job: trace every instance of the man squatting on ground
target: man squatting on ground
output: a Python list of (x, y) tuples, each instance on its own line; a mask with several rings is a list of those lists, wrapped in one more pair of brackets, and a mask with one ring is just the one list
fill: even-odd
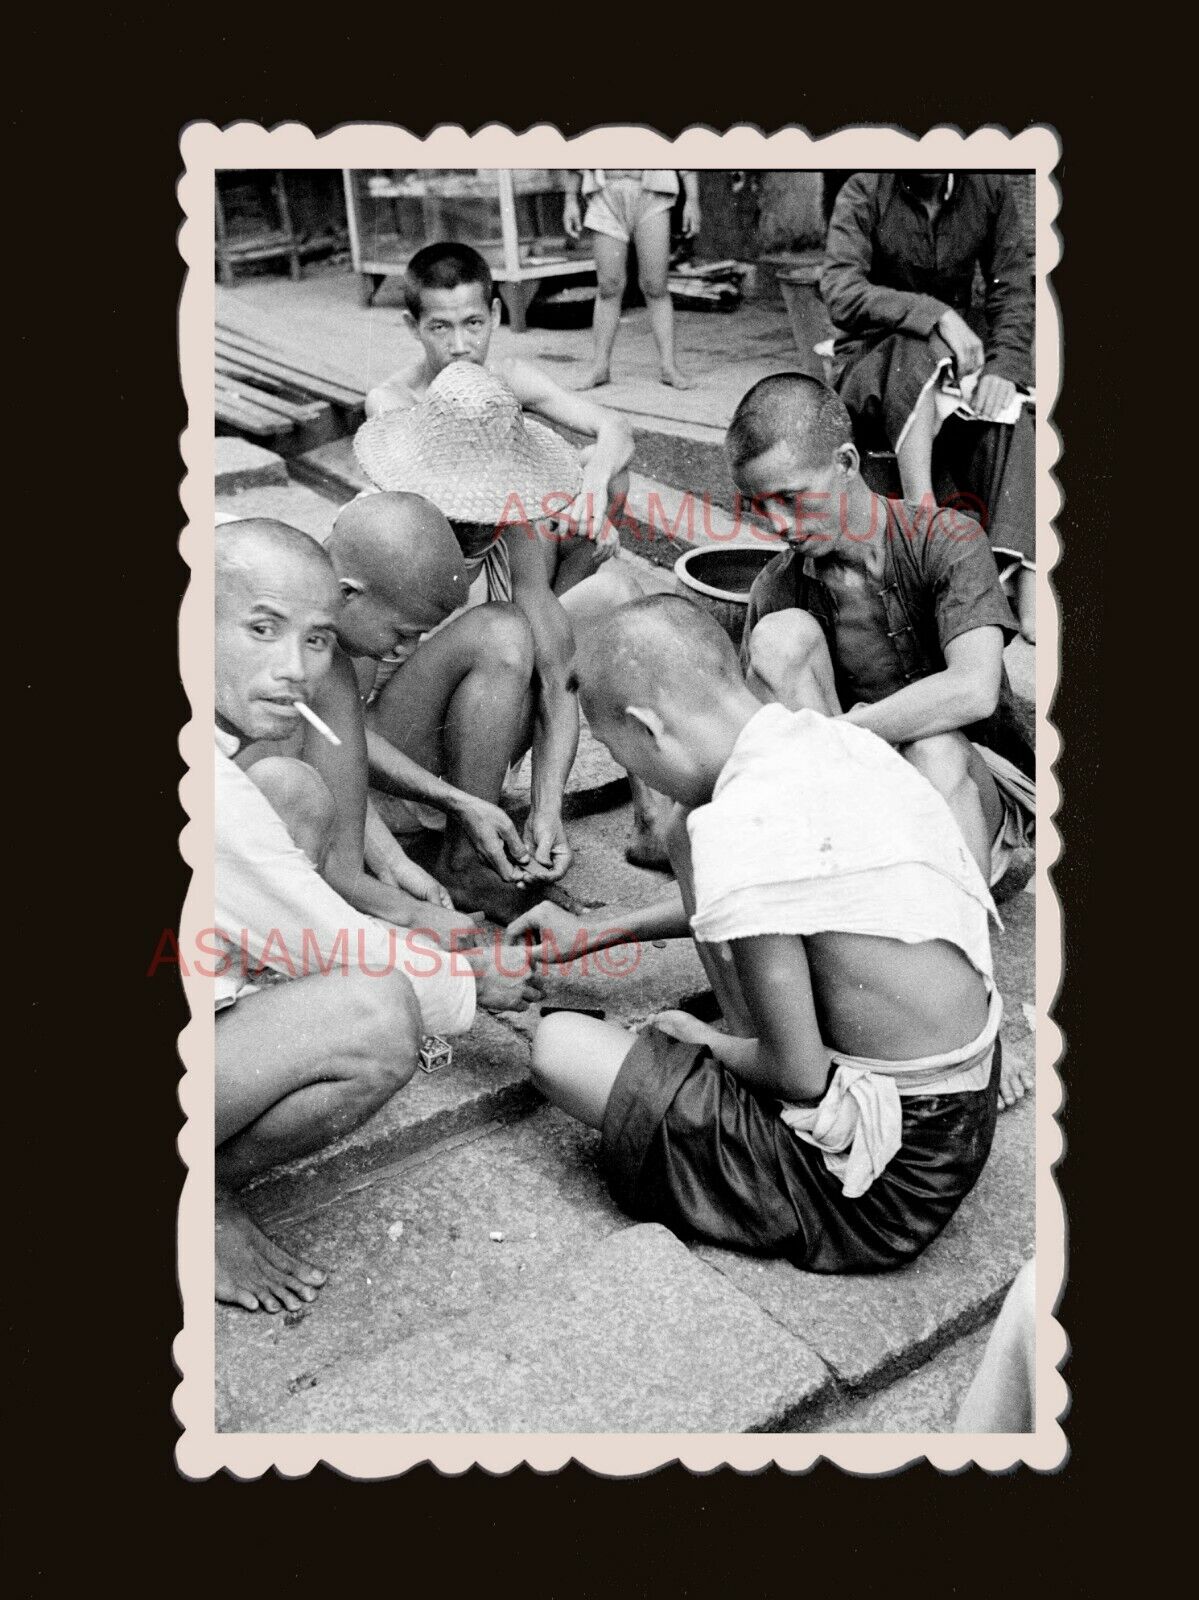
[(728, 431), (725, 447), (737, 488), (761, 505), (790, 548), (766, 567), (751, 589), (742, 645), (742, 663), (759, 697), (791, 704), (795, 694), (819, 686), (822, 709), (870, 729), (898, 748), (944, 795), (988, 884), (998, 885), (1017, 847), (1031, 842), (1035, 826), (1034, 755), (1015, 722), (1002, 652), (1017, 630), (980, 525), (956, 509), (893, 501), (874, 494), (863, 480), (846, 407), (826, 385), (802, 374), (782, 374), (759, 381), (741, 400)]
[(366, 1120), (410, 1079), (424, 1034), (458, 1035), (471, 1027), (477, 1002), (495, 1009), (519, 1008), (540, 991), (537, 983), (504, 977), (484, 951), (447, 952), (426, 929), (433, 906), (395, 895), (391, 905), (411, 912), (408, 928), (362, 913), (331, 886), (325, 874), (339, 829), (339, 801), (314, 764), (287, 756), (262, 757), (246, 772), (232, 758), (246, 744), (283, 747), (300, 723), (296, 700), (311, 703), (336, 658), (336, 622), (342, 603), (330, 559), (315, 540), (278, 522), (254, 519), (219, 526), (216, 537), (216, 768), (215, 911), (222, 959), (214, 962), (216, 1019), (216, 1298), (254, 1310), (292, 1310), (313, 1299), (325, 1273), (278, 1248), (260, 1232), (234, 1196), (247, 1182), (279, 1163), (322, 1147)]
[[(613, 558), (595, 568), (593, 544), (564, 535), (553, 512), (576, 502), (586, 469), (577, 452), (559, 436), (523, 414), (515, 396), (503, 381), (472, 361), (447, 365), (417, 405), (380, 414), (359, 429), (354, 446), (360, 463), (379, 489), (420, 495), (444, 513), (459, 543), (471, 582), (465, 615), (425, 638), (411, 659), (414, 667), (433, 644), (455, 662), (470, 650), (484, 673), (491, 648), (478, 630), (500, 626), (510, 659), (523, 639), (529, 715), (513, 724), (507, 759), (516, 760), (532, 745), (532, 800), (523, 840), (527, 855), (509, 880), (473, 866), (462, 889), (451, 836), (436, 872), (461, 905), (479, 906), (497, 921), (506, 922), (529, 902), (521, 890), (535, 879), (557, 881), (572, 860), (561, 817), (562, 799), (579, 740), (577, 703), (564, 684), (574, 645), (597, 620), (645, 591), (632, 562)], [(385, 657), (368, 694), (368, 726), (398, 748), (407, 749), (411, 694), (426, 692), (403, 687), (404, 669)], [(644, 785), (633, 782), (634, 824), (628, 855), (639, 864), (660, 864), (665, 858), (660, 832), (667, 808)], [(490, 772), (479, 793), (497, 802), (504, 773)], [(427, 801), (411, 818), (413, 827), (439, 824)], [(411, 799), (389, 774), (374, 781)], [(592, 564), (591, 576), (580, 577), (579, 549)], [(344, 519), (372, 498), (367, 494), (341, 513)], [(572, 564), (577, 580), (562, 586), (564, 570)], [(429, 749), (413, 756), (423, 764), (436, 755)]]
[[(596, 628), (576, 658), (574, 675), (589, 724), (617, 760), (678, 803), (669, 835), (680, 892), (677, 923), (669, 927), (660, 908), (626, 917), (629, 931), (643, 938), (692, 930), (721, 1008), (727, 1033), (681, 1012), (664, 1013), (638, 1036), (586, 1016), (562, 1012), (541, 1021), (533, 1046), (533, 1078), (553, 1102), (602, 1133), (602, 1161), (616, 1200), (632, 1215), (720, 1245), (785, 1256), (811, 1271), (846, 1272), (888, 1270), (916, 1257), (944, 1227), (981, 1172), (995, 1132), (1002, 1004), (993, 980), (988, 921), (995, 913), (988, 889), (943, 798), (882, 739), (844, 718), (759, 701), (742, 677), (735, 649), (715, 621), (681, 598), (660, 595), (625, 607)], [(524, 917), (508, 933), (518, 940), (536, 924)]]

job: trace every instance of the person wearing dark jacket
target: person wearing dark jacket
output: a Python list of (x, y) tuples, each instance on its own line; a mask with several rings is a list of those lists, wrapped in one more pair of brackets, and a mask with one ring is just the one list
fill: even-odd
[[(950, 498), (983, 523), (999, 561), (1013, 569), (1021, 633), (1034, 639), (1035, 432), (1022, 392), (1033, 388), (1034, 309), (1031, 268), (1010, 182), (1002, 173), (855, 173), (838, 192), (828, 233), (820, 290), (835, 328), (833, 383), (851, 413), (860, 444), (895, 450), (905, 501), (918, 503), (928, 496), (943, 504)], [(981, 269), (985, 292), (982, 336), (969, 321), (975, 269)]]

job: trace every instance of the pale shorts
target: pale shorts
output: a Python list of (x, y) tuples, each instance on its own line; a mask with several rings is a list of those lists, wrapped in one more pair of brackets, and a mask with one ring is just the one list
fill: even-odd
[(584, 218), (584, 225), (593, 231), (629, 244), (638, 225), (649, 217), (672, 208), (674, 201), (673, 196), (646, 190), (639, 179), (612, 179), (590, 198)]

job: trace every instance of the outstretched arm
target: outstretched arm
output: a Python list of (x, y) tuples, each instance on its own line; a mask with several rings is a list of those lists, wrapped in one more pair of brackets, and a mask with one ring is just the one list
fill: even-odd
[(872, 705), (858, 704), (845, 714), (846, 719), (879, 735), (893, 745), (901, 745), (920, 738), (964, 728), (991, 715), (998, 702), (1002, 675), (1003, 633), (999, 626), (984, 626), (959, 634), (945, 646), (946, 669), (914, 682)]
[(505, 943), (514, 944), (529, 940), (528, 957), (531, 964), (555, 964), (617, 945), (691, 936), (681, 890), (677, 886), (659, 900), (638, 909), (601, 908), (589, 923), (546, 900), (510, 923), (503, 934)]
[(573, 632), (567, 614), (549, 586), (539, 537), (529, 525), (511, 527), (503, 534), (509, 550), (514, 602), (528, 620), (533, 637), (537, 691), (532, 749), (532, 798), (524, 839), (532, 855), (525, 869), (527, 876), (556, 881), (567, 871), (571, 858), (561, 816), (564, 789), (577, 748), (579, 729), (577, 700), (567, 687), (567, 672), (574, 648)]

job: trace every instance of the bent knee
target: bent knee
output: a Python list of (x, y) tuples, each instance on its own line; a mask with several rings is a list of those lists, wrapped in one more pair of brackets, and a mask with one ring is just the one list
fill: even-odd
[(954, 733), (933, 735), (913, 741), (903, 747), (901, 752), (906, 760), (942, 793), (951, 793), (969, 779), (969, 745), (964, 736)]
[(757, 622), (750, 637), (750, 660), (753, 670), (769, 682), (781, 674), (806, 664), (816, 652), (825, 647), (823, 633), (819, 623), (811, 613), (795, 608), (772, 613)]
[(531, 629), (525, 616), (515, 605), (507, 603), (491, 603), (475, 611), (478, 629), (476, 636), (479, 651), (490, 669), (523, 672), (527, 676), (532, 674), (534, 659), (534, 644)]
[(409, 1081), (416, 1067), (423, 1031), (419, 1006), (412, 982), (402, 972), (392, 971), (373, 977), (360, 972), (349, 979), (357, 985), (352, 1001), (354, 1019), (352, 1035), (357, 1065), (356, 1076), (365, 1092), (381, 1105)]
[(533, 1037), (530, 1060), (530, 1074), (536, 1088), (549, 1099), (554, 1099), (554, 1087), (560, 1080), (564, 1069), (576, 1053), (577, 1020), (565, 1011), (542, 1018)]
[(325, 780), (314, 768), (301, 759), (282, 756), (268, 756), (248, 768), (247, 775), (287, 825), (302, 825), (306, 831), (325, 832), (332, 827), (336, 814), (336, 802)]

